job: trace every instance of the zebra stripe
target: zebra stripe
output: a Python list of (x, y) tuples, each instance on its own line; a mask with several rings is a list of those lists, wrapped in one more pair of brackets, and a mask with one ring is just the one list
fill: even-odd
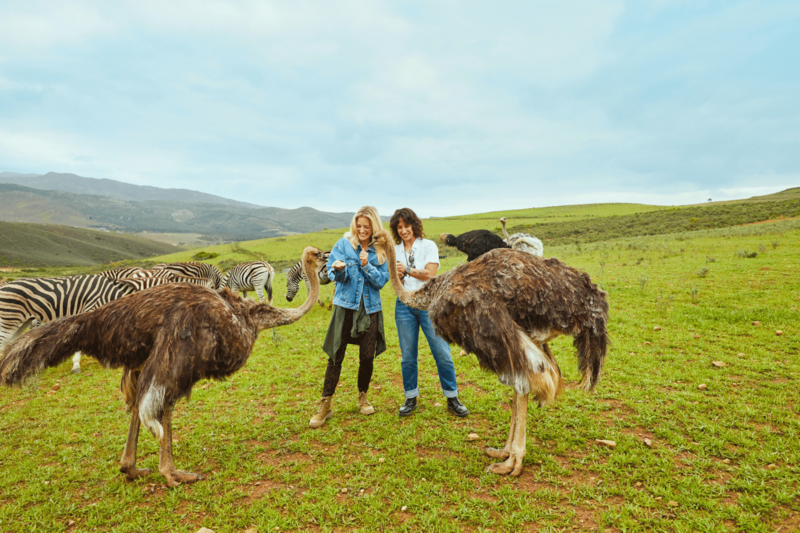
[(107, 271), (98, 274), (110, 279), (118, 281), (127, 281), (136, 279), (155, 278), (162, 278), (169, 282), (184, 282), (203, 286), (210, 287), (211, 281), (206, 278), (202, 278), (182, 276), (172, 271), (164, 269), (154, 269), (148, 270), (137, 267), (123, 267)]
[(216, 290), (220, 288), (222, 281), (222, 275), (220, 271), (216, 266), (209, 264), (197, 262), (182, 262), (180, 263), (162, 263), (155, 266), (150, 270), (164, 270), (175, 273), (179, 276), (187, 278), (204, 278), (210, 280), (212, 288)]
[(144, 268), (133, 266), (129, 267), (120, 267), (105, 271), (97, 274), (112, 280), (119, 280), (131, 277), (135, 277), (146, 271)]
[(17, 337), (32, 320), (47, 322), (62, 317), (71, 316), (92, 310), (111, 301), (138, 290), (166, 282), (163, 278), (136, 280), (132, 282), (116, 282), (99, 275), (85, 275), (81, 276), (51, 278), (36, 278), (16, 280), (0, 288), (0, 352), (5, 344)]
[[(287, 274), (287, 292), (285, 297), (288, 302), (291, 302), (299, 290), (299, 285), (301, 280), (305, 281), (307, 289), (308, 291), (308, 282), (303, 271), (301, 261), (298, 261), (289, 271)], [(326, 265), (322, 265), (318, 272), (318, 278), (321, 285), (327, 284), (331, 282), (327, 275)], [(323, 257), (326, 262), (326, 264), (331, 252), (330, 250), (323, 252)]]
[(234, 291), (239, 292), (246, 298), (247, 296), (247, 291), (255, 291), (260, 299), (264, 299), (263, 289), (266, 289), (268, 302), (271, 306), (273, 298), (273, 290), (272, 286), (275, 273), (273, 267), (268, 263), (264, 261), (256, 261), (254, 262), (241, 263), (235, 266), (224, 275), (220, 287), (227, 287)]

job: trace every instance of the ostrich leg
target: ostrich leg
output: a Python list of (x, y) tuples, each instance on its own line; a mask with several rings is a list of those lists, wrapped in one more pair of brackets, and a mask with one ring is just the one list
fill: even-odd
[(177, 470), (174, 465), (172, 450), (172, 416), (174, 405), (168, 404), (164, 406), (164, 411), (160, 421), (163, 428), (163, 434), (160, 440), (159, 467), (159, 472), (166, 478), (168, 487), (176, 487), (183, 483), (192, 483), (204, 479), (201, 475), (193, 473)]
[(140, 425), (139, 412), (136, 406), (131, 408), (131, 419), (128, 434), (121, 461), (121, 466), (120, 471), (126, 474), (129, 480), (134, 480), (139, 477), (149, 475), (152, 471), (149, 469), (136, 469), (137, 452), (137, 448)]
[(504, 447), (501, 449), (487, 447), (485, 451), (488, 456), (497, 459), (507, 459), (511, 452), (511, 447), (516, 427), (516, 402), (518, 394), (514, 389), (511, 405), (511, 425), (508, 438)]
[[(120, 388), (127, 406), (131, 413), (131, 419), (128, 434), (121, 461), (121, 466), (120, 471), (126, 474), (129, 480), (133, 480), (151, 473), (150, 469), (136, 469), (138, 437), (141, 422), (138, 407), (136, 403), (136, 399), (140, 370), (125, 368), (123, 374), (121, 381)], [(79, 357), (80, 351), (76, 356)]]
[(493, 473), (500, 474), (508, 474), (512, 476), (518, 476), (522, 473), (524, 455), (526, 451), (526, 421), (528, 401), (528, 394), (517, 394), (515, 390), (511, 437), (510, 453), (507, 460), (501, 463), (497, 463), (489, 466), (486, 470)]

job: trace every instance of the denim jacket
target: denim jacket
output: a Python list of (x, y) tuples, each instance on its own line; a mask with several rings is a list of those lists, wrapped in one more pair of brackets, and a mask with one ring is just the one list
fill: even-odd
[[(343, 237), (336, 243), (331, 251), (327, 264), (328, 277), (336, 283), (333, 304), (347, 309), (358, 310), (359, 304), (363, 296), (365, 310), (369, 314), (382, 310), (380, 290), (389, 279), (388, 260), (381, 265), (378, 264), (378, 258), (374, 247), (368, 248), (368, 263), (362, 267), (359, 255), (362, 249), (360, 245), (354, 250), (349, 240)], [(337, 259), (345, 262), (346, 266), (340, 270), (333, 270), (332, 265)]]

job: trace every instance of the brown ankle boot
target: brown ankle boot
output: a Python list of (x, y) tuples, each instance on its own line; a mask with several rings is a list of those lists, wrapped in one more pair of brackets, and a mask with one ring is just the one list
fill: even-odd
[(358, 401), (357, 399), (357, 404), (362, 415), (369, 415), (374, 413), (375, 409), (371, 405), (367, 399), (367, 392), (359, 392)]
[(332, 397), (330, 396), (321, 398), (317, 412), (311, 419), (308, 426), (312, 428), (317, 428), (323, 425), (327, 420), (333, 416), (333, 410), (331, 409)]

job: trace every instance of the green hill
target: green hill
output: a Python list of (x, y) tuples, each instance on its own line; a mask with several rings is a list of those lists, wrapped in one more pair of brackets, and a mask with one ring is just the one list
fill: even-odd
[[(727, 227), (775, 219), (800, 216), (800, 199), (779, 201), (730, 203), (680, 207), (645, 206), (638, 204), (598, 204), (542, 209), (542, 214), (529, 210), (490, 213), (469, 217), (427, 218), (423, 222), (428, 237), (437, 240), (440, 233), (446, 232), (457, 234), (473, 229), (489, 229), (500, 233), (498, 215), (508, 216), (511, 225), (509, 232), (526, 232), (538, 237), (548, 246), (578, 242), (587, 243), (619, 238), (646, 235), (663, 235), (705, 229)], [(298, 260), (304, 246), (311, 245), (328, 250), (342, 235), (344, 228), (306, 234), (205, 247), (203, 251), (220, 254), (211, 262), (221, 263), (249, 261), (262, 257), (273, 264)], [(158, 258), (165, 261), (189, 261), (197, 250), (179, 252)], [(529, 220), (551, 220), (543, 223)], [(453, 249), (445, 253), (458, 253)]]
[(526, 232), (536, 236), (548, 244), (553, 245), (577, 242), (584, 243), (595, 242), (617, 238), (652, 235), (663, 235), (703, 229), (721, 228), (766, 221), (773, 219), (800, 217), (800, 198), (791, 200), (710, 204), (697, 206), (675, 207), (657, 211), (620, 216), (610, 216), (594, 219), (530, 225), (522, 224), (509, 228), (509, 233)]
[[(775, 219), (800, 216), (800, 198), (785, 200), (787, 194), (800, 189), (791, 189), (771, 196), (773, 200), (716, 203), (678, 207), (637, 204), (592, 204), (503, 211), (454, 217), (424, 219), (424, 225), (428, 237), (437, 240), (439, 234), (445, 232), (457, 234), (473, 229), (489, 229), (500, 233), (499, 216), (507, 216), (511, 233), (522, 231), (536, 236), (546, 243), (544, 248), (566, 244), (596, 242), (625, 237), (674, 234), (689, 231), (727, 227)], [(171, 262), (196, 260), (199, 251), (216, 254), (215, 258), (205, 261), (218, 265), (224, 270), (237, 263), (261, 259), (266, 260), (279, 269), (290, 265), (299, 258), (305, 246), (315, 246), (321, 249), (330, 249), (347, 229), (339, 228), (315, 232), (209, 246), (188, 250), (165, 245), (154, 260)], [(88, 263), (68, 263), (64, 261), (64, 251), (57, 256), (50, 255), (48, 262), (25, 263), (30, 266), (39, 265), (92, 264), (90, 254)], [(134, 260), (151, 257), (151, 253), (108, 257), (94, 263), (105, 263), (110, 260)], [(457, 250), (441, 247), (443, 255), (458, 255)], [(141, 240), (153, 246), (159, 245), (153, 241)], [(6, 244), (1, 255), (8, 256)], [(115, 236), (111, 232), (101, 236)], [(6, 264), (22, 264), (18, 258), (15, 263)], [(90, 270), (99, 270), (99, 265)]]
[(126, 260), (147, 258), (175, 251), (178, 247), (131, 235), (58, 225), (5, 222), (0, 221), (0, 267), (20, 266), (33, 267), (86, 266)]

